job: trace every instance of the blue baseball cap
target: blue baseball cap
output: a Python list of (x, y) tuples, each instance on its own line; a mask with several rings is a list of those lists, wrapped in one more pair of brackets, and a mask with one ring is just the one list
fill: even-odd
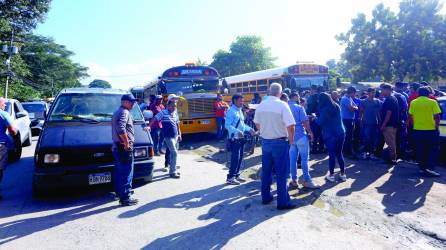
[(126, 101), (135, 102), (138, 100), (131, 94), (125, 94), (121, 97), (121, 101)]

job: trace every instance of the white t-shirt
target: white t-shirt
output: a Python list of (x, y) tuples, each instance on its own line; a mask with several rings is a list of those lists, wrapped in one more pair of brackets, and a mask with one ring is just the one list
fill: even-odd
[(255, 112), (254, 123), (260, 124), (260, 136), (265, 139), (276, 139), (286, 137), (288, 137), (287, 127), (291, 126), (296, 124), (288, 104), (282, 101), (278, 98), (273, 96), (269, 96), (266, 100), (262, 101), (258, 106)]

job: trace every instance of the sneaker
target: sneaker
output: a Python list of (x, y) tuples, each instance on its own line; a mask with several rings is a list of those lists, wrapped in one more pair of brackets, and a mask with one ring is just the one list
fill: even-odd
[(312, 181), (304, 181), (303, 183), (303, 187), (310, 189), (319, 189), (320, 187), (320, 186), (316, 184)]
[(240, 185), (240, 183), (239, 182), (234, 179), (236, 178), (230, 178), (232, 179), (227, 179), (226, 182), (226, 184), (231, 185)]
[(299, 186), (297, 181), (295, 180), (291, 180), (289, 184), (289, 187), (292, 189), (297, 189)]
[(169, 175), (171, 177), (169, 178), (179, 179), (180, 178), (180, 174), (178, 173), (174, 173)]
[(138, 204), (138, 200), (134, 198), (129, 198), (125, 200), (120, 200), (119, 202), (121, 206), (132, 206)]
[(432, 170), (426, 169), (422, 172), (428, 176), (433, 177), (440, 177), (441, 175), (437, 172)]
[(240, 177), (236, 177), (235, 180), (240, 183), (242, 183), (246, 182), (246, 180)]
[(342, 182), (344, 182), (348, 179), (347, 178), (345, 174), (341, 174), (340, 173), (339, 178)]
[(328, 181), (331, 182), (335, 182), (335, 178), (334, 175), (328, 175), (324, 178)]
[(169, 171), (168, 166), (164, 166), (166, 167), (162, 168), (163, 173), (164, 172), (168, 172)]

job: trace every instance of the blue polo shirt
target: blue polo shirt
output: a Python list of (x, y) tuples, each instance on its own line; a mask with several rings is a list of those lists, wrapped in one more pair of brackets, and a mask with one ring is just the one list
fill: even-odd
[(355, 104), (352, 98), (345, 95), (341, 98), (340, 104), (341, 114), (342, 119), (351, 120), (355, 119), (355, 111), (351, 111), (349, 107)]
[(174, 112), (170, 113), (167, 108), (160, 112), (155, 116), (156, 121), (161, 121), (162, 125), (162, 132), (164, 137), (167, 138), (174, 138), (178, 136), (178, 132), (179, 120), (178, 113), (174, 111)]
[(298, 104), (294, 101), (289, 101), (288, 104), (293, 115), (294, 119), (296, 123), (295, 128), (294, 141), (296, 142), (307, 134), (303, 126), (303, 122), (308, 121), (308, 118), (304, 108), (300, 105)]
[(6, 144), (10, 142), (10, 140), (6, 132), (7, 132), (7, 127), (11, 125), (13, 122), (9, 114), (6, 112), (2, 110), (0, 110), (0, 143), (2, 144)]

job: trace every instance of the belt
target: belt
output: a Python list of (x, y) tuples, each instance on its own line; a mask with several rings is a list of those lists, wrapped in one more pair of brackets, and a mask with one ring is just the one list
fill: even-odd
[(281, 137), (279, 138), (274, 138), (270, 139), (262, 138), (264, 140), (288, 140), (288, 137)]

